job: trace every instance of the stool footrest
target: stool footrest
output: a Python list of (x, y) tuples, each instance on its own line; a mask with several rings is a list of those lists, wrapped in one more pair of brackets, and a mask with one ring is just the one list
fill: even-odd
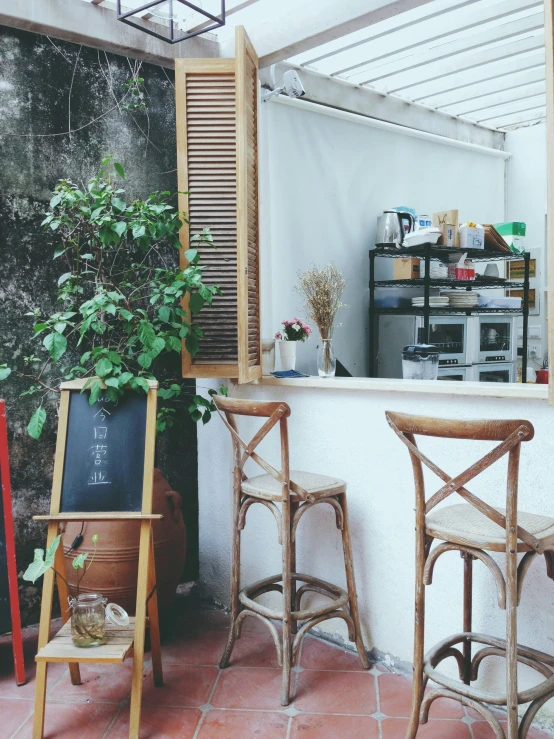
[[(296, 622), (304, 621), (329, 614), (347, 605), (349, 600), (348, 594), (344, 589), (314, 577), (300, 573), (291, 573), (291, 580), (295, 583), (299, 582), (306, 583), (296, 590), (295, 608), (291, 613), (291, 619)], [(239, 595), (239, 600), (244, 607), (270, 619), (283, 620), (283, 613), (281, 609), (273, 609), (256, 602), (255, 598), (265, 593), (272, 591), (282, 592), (282, 574), (260, 580), (244, 588)], [(330, 598), (332, 602), (312, 608), (300, 610), (300, 603), (302, 596), (307, 592), (315, 592)]]
[[(429, 679), (446, 689), (471, 700), (501, 706), (507, 705), (507, 698), (506, 693), (493, 693), (476, 688), (449, 677), (440, 672), (436, 668), (441, 661), (453, 655), (453, 649), (454, 645), (468, 642), (487, 645), (474, 655), (472, 662), (472, 679), (477, 679), (478, 669), (481, 661), (488, 656), (506, 656), (506, 640), (491, 636), (474, 632), (462, 632), (447, 638), (429, 650), (425, 658), (424, 671)], [(554, 657), (543, 652), (517, 644), (517, 660), (534, 669), (544, 676), (545, 680), (529, 689), (519, 692), (517, 698), (518, 704), (524, 704), (541, 698), (554, 691)]]

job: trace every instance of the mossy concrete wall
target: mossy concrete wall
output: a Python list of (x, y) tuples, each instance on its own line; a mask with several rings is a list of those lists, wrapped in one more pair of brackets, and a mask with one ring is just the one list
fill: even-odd
[[(177, 191), (174, 88), (172, 72), (143, 63), (139, 75), (144, 78), (146, 111), (125, 111), (125, 84), (140, 65), (135, 60), (0, 26), (0, 363), (12, 364), (32, 347), (32, 319), (24, 315), (38, 306), (47, 315), (55, 303), (57, 278), (63, 269), (52, 258), (55, 235), (42, 231), (40, 224), (54, 186), (63, 177), (82, 184), (98, 171), (102, 159), (110, 153), (125, 167), (128, 197), (142, 197), (154, 190)], [(47, 425), (39, 442), (32, 439), (26, 433), (27, 422), (37, 403), (36, 397), (19, 397), (29, 383), (14, 374), (0, 385), (0, 397), (6, 398), (18, 568), (20, 573), (32, 558), (34, 548), (45, 544), (45, 526), (32, 521), (32, 515), (48, 511), (57, 420), (55, 402), (50, 401)], [(182, 497), (189, 538), (187, 576), (195, 576), (197, 567), (197, 487), (196, 432), (193, 423), (184, 419), (184, 426), (158, 439), (158, 466)], [(37, 620), (40, 590), (20, 581), (21, 610), (24, 624)]]

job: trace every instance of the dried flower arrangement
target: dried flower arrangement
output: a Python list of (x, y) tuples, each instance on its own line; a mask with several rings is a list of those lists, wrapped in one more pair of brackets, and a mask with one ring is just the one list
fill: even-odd
[(302, 273), (298, 273), (298, 282), (295, 289), (303, 296), (309, 316), (316, 324), (323, 340), (330, 337), (337, 311), (344, 306), (340, 299), (346, 284), (345, 280), (342, 274), (334, 264), (331, 263), (320, 269), (314, 265), (308, 270)]
[(306, 341), (310, 336), (312, 331), (311, 327), (298, 318), (295, 318), (291, 321), (283, 321), (282, 324), (283, 328), (275, 334), (275, 339), (283, 341)]

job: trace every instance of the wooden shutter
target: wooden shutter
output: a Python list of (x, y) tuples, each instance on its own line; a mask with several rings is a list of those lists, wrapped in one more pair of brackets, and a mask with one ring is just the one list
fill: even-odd
[(236, 59), (176, 59), (177, 130), (179, 197), (179, 209), (188, 213), (190, 222), (181, 229), (183, 253), (191, 246), (191, 237), (206, 228), (210, 228), (216, 248), (200, 246), (205, 282), (220, 284), (223, 294), (215, 297), (212, 306), (206, 306), (192, 320), (205, 333), (198, 352), (193, 358), (183, 346), (183, 377), (233, 377), (244, 383), (261, 377), (260, 290), (258, 181), (258, 59), (242, 26), (236, 29)]

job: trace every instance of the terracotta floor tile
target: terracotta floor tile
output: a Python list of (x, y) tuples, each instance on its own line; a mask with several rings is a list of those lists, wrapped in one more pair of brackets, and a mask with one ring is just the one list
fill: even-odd
[(240, 639), (236, 641), (233, 651), (230, 666), (245, 667), (266, 667), (279, 668), (276, 647), (271, 635), (266, 628), (266, 634), (250, 633), (243, 633)]
[[(420, 726), (417, 735), (417, 739), (471, 739), (469, 727), (465, 724), (459, 721), (437, 720), (430, 720), (428, 724)], [(408, 721), (400, 719), (387, 719), (382, 722), (382, 739), (405, 739), (408, 726)]]
[[(6, 673), (0, 676), (0, 697), (8, 697), (30, 699), (34, 699), (35, 689), (35, 678), (36, 666), (34, 663), (26, 668), (27, 684), (20, 686), (16, 685), (14, 676), (12, 672)], [(47, 673), (47, 690), (50, 691), (55, 684), (59, 681), (67, 670), (67, 665), (60, 663), (53, 663), (49, 665)]]
[(295, 703), (295, 708), (310, 713), (373, 714), (377, 709), (377, 705), (374, 684), (374, 677), (365, 672), (361, 673), (353, 671), (347, 672), (316, 671), (306, 670), (299, 675), (298, 685)]
[[(487, 722), (479, 721), (471, 725), (474, 735), (474, 739), (494, 739), (494, 732)], [(530, 729), (526, 739), (551, 739), (551, 735), (544, 732), (539, 729)], [(507, 731), (505, 722), (500, 721), (502, 728)]]
[(214, 710), (206, 715), (198, 735), (198, 739), (285, 739), (288, 725), (288, 717), (281, 713), (247, 711), (249, 712)]
[(290, 739), (379, 739), (378, 721), (368, 716), (335, 716), (319, 714), (315, 715), (304, 714), (293, 718), (291, 728)]
[(33, 712), (33, 701), (29, 700), (20, 700), (0, 698), (0, 739), (7, 739), (13, 735), (15, 731), (20, 728)]
[(163, 667), (164, 685), (159, 688), (154, 687), (152, 677), (152, 671), (150, 666), (145, 671), (145, 677), (143, 685), (143, 705), (153, 705), (183, 707), (198, 707), (207, 703), (218, 675), (217, 668), (210, 666), (199, 666), (170, 664)]
[(306, 637), (303, 642), (300, 665), (306, 669), (323, 670), (353, 670), (360, 671), (364, 669), (361, 664), (358, 656), (344, 650), (337, 646), (331, 645), (317, 639), (310, 637)]
[(223, 669), (211, 702), (214, 707), (224, 708), (270, 710), (281, 709), (281, 670), (265, 668), (235, 668)]
[[(412, 682), (406, 676), (391, 674), (383, 674), (378, 678), (379, 682), (380, 708), (381, 712), (390, 717), (401, 718), (409, 718), (411, 714), (412, 698)], [(430, 718), (435, 719), (439, 718), (460, 719), (464, 717), (463, 706), (457, 701), (441, 698), (433, 702), (430, 711)]]
[(216, 666), (220, 660), (228, 637), (224, 631), (209, 631), (196, 633), (185, 633), (162, 643), (162, 658), (163, 664), (185, 664), (208, 665)]
[[(198, 709), (143, 706), (141, 717), (140, 739), (181, 739), (192, 739), (202, 714)], [(122, 710), (106, 735), (106, 739), (128, 739), (129, 733), (129, 707)]]
[[(119, 709), (118, 706), (105, 704), (83, 703), (77, 703), (67, 704), (47, 704), (45, 718), (45, 726), (43, 739), (101, 739)], [(33, 721), (31, 717), (19, 732), (15, 735), (17, 739), (31, 739)]]
[(130, 696), (132, 668), (131, 663), (121, 664), (93, 664), (87, 665), (83, 663), (80, 667), (82, 684), (78, 686), (72, 685), (68, 670), (62, 678), (48, 694), (48, 701), (65, 702), (75, 702), (82, 703), (86, 702), (119, 703)]

